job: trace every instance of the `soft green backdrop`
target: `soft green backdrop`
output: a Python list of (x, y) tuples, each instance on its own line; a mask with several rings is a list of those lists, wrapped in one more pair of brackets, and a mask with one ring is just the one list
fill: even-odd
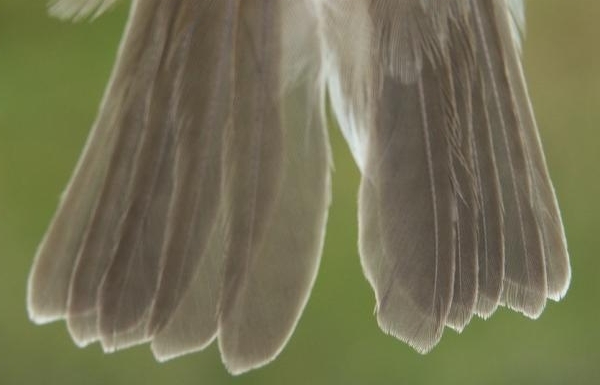
[(356, 200), (358, 173), (338, 133), (332, 131), (336, 166), (333, 201), (321, 269), (309, 303), (291, 341), (277, 360), (264, 368), (233, 379), (221, 365), (216, 347), (162, 365), (155, 362), (147, 345), (105, 356), (96, 345), (82, 350), (73, 345), (62, 322), (40, 327), (29, 322), (25, 308), (26, 277), (37, 245), (53, 213), (59, 195), (69, 177), (94, 116), (110, 70), (127, 12), (126, 3), (93, 23), (65, 23), (46, 17), (44, 1), (20, 0), (0, 0), (0, 306), (0, 384), (329, 384), (600, 384), (600, 204), (600, 149), (600, 3), (596, 0), (539, 0), (529, 2), (528, 37), (525, 46), (526, 70), (552, 174), (564, 216), (574, 271), (571, 289), (562, 304), (550, 303), (542, 317), (535, 322), (501, 308), (490, 321), (475, 320), (460, 336), (448, 330), (439, 346), (425, 357), (378, 330), (373, 314), (374, 297), (362, 274), (357, 253)]

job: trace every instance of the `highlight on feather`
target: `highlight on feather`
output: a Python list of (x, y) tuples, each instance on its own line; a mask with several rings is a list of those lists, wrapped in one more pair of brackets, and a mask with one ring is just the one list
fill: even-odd
[[(110, 84), (88, 143), (46, 236), (39, 249), (29, 278), (28, 307), (31, 319), (40, 323), (65, 318), (73, 339), (82, 346), (99, 340), (106, 353), (149, 341), (156, 358), (161, 361), (202, 349), (217, 337), (225, 366), (234, 374), (265, 364), (277, 355), (289, 339), (309, 296), (320, 259), (329, 202), (330, 155), (324, 116), (325, 90), (320, 71), (321, 53), (315, 5), (311, 0), (202, 1), (184, 0), (134, 0), (130, 18)], [(80, 18), (113, 2), (62, 0), (53, 7), (64, 15)]]
[[(524, 82), (520, 59), (520, 31), (523, 25), (523, 3), (516, 0), (375, 0), (358, 2), (324, 2), (323, 14), (333, 31), (325, 34), (328, 51), (326, 68), (332, 106), (362, 173), (359, 207), (360, 249), (364, 273), (375, 291), (378, 321), (383, 330), (410, 344), (419, 352), (427, 352), (439, 341), (446, 326), (461, 332), (474, 314), (487, 319), (501, 304), (534, 318), (539, 316), (547, 299), (561, 299), (570, 284), (570, 270), (563, 228)], [(339, 36), (350, 36), (349, 42)]]
[[(563, 227), (520, 63), (520, 34), (525, 20), (521, 0), (134, 0), (118, 58), (97, 118), (80, 159), (34, 261), (28, 284), (28, 309), (31, 320), (40, 324), (64, 318), (74, 341), (81, 346), (98, 341), (107, 353), (148, 341), (157, 360), (162, 361), (202, 349), (217, 339), (223, 362), (234, 375), (264, 365), (276, 357), (288, 341), (308, 299), (319, 265), (330, 198), (330, 152), (324, 112), (326, 94), (362, 176), (359, 197), (359, 249), (364, 272), (375, 293), (377, 320), (382, 329), (425, 354), (439, 342), (446, 327), (461, 332), (475, 315), (488, 319), (501, 304), (536, 319), (549, 299), (560, 300), (568, 290), (571, 274)], [(103, 12), (117, 0), (56, 0), (51, 3), (52, 14), (76, 19)]]
[(96, 18), (113, 6), (119, 0), (88, 0), (84, 1), (80, 0), (50, 0), (48, 12), (53, 16), (63, 19), (67, 19), (80, 20), (91, 15), (92, 18)]

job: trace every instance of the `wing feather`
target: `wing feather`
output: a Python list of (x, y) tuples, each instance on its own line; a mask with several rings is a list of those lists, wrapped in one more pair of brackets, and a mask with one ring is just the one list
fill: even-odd
[[(129, 187), (131, 194), (124, 209), (117, 242), (111, 258), (111, 263), (99, 289), (98, 299), (100, 308), (99, 325), (103, 349), (109, 351), (144, 341), (148, 314), (155, 295), (161, 264), (166, 220), (174, 182), (173, 166), (175, 154), (175, 142), (179, 134), (179, 125), (175, 118), (172, 104), (177, 102), (176, 89), (180, 82), (175, 81), (180, 75), (178, 67), (168, 62), (169, 52), (177, 47), (172, 42), (174, 32), (172, 23), (179, 4), (171, 4), (163, 0), (158, 11), (160, 18), (154, 21), (164, 28), (166, 44), (160, 57), (155, 80), (150, 83), (148, 111), (134, 164)], [(173, 62), (180, 62), (181, 58), (174, 58)]]
[[(506, 72), (511, 86), (512, 100), (525, 146), (525, 150), (528, 161), (528, 171), (531, 176), (533, 194), (531, 198), (540, 228), (543, 243), (548, 289), (548, 298), (557, 301), (564, 297), (569, 286), (571, 274), (566, 238), (555, 192), (551, 182), (538, 130), (526, 85), (519, 55), (519, 42), (515, 39), (508, 38), (505, 19), (509, 16), (504, 12), (498, 11), (496, 15), (500, 31), (502, 47), (506, 54)], [(523, 5), (519, 6), (518, 1), (512, 0), (512, 16), (521, 27), (524, 22)]]
[(119, 0), (50, 0), (49, 12), (53, 15), (60, 18), (78, 20), (90, 16), (97, 17), (115, 4)]
[[(176, 48), (187, 56), (182, 59), (182, 75), (178, 77), (177, 86), (181, 88), (174, 114), (180, 128), (176, 147), (175, 172), (175, 188), (167, 225), (167, 239), (164, 252), (165, 257), (161, 270), (159, 286), (153, 306), (149, 329), (150, 334), (157, 332), (166, 324), (190, 285), (197, 265), (203, 264), (204, 258), (213, 258), (212, 252), (207, 252), (214, 242), (223, 244), (222, 235), (214, 235), (215, 231), (224, 231), (223, 226), (217, 226), (223, 203), (224, 140), (233, 98), (231, 83), (233, 68), (233, 48), (234, 3), (230, 1), (219, 6), (195, 2), (181, 8), (178, 17), (178, 29), (179, 43), (173, 43)], [(220, 283), (210, 292), (219, 293)], [(220, 280), (221, 274), (214, 273)], [(218, 241), (210, 240), (217, 237)]]
[[(228, 244), (223, 292), (220, 305), (219, 344), (224, 362), (234, 374), (267, 363), (278, 353), (289, 338), (307, 299), (315, 277), (322, 246), (329, 196), (329, 153), (323, 121), (323, 88), (318, 82), (319, 45), (316, 33), (315, 12), (310, 2), (264, 0), (259, 2), (242, 2), (239, 11), (240, 22), (237, 37), (236, 95), (240, 96), (235, 104), (231, 128), (227, 163), (231, 168), (226, 182), (228, 199), (231, 204), (228, 213)], [(283, 26), (297, 26), (286, 31)]]
[[(487, 318), (502, 304), (535, 318), (542, 312), (547, 298), (558, 300), (566, 294), (571, 274), (563, 227), (527, 91), (519, 55), (524, 16), (522, 0), (221, 0), (135, 0), (116, 65), (97, 119), (80, 160), (35, 259), (29, 279), (28, 308), (31, 319), (40, 323), (66, 318), (71, 335), (80, 346), (99, 340), (106, 352), (149, 341), (156, 358), (162, 361), (204, 348), (217, 337), (224, 364), (235, 374), (266, 364), (280, 352), (294, 330), (314, 282), (320, 258), (330, 195), (330, 154), (324, 116), (326, 91), (362, 175), (359, 202), (360, 254), (365, 275), (375, 291), (379, 327), (424, 353), (440, 341), (445, 325), (461, 332), (475, 314)], [(52, 0), (51, 11), (58, 16), (77, 18), (100, 14), (117, 0)]]
[(488, 318), (500, 303), (532, 317), (539, 316), (548, 297), (558, 299), (564, 295), (571, 274), (560, 217), (547, 171), (522, 74), (519, 54), (524, 4), (515, 0), (455, 1), (377, 0), (338, 5), (325, 4), (322, 17), (330, 21), (327, 36), (328, 61), (326, 67), (332, 106), (362, 174), (359, 215), (361, 256), (365, 273), (376, 293), (378, 321), (383, 328), (421, 351), (427, 351), (440, 339), (444, 324), (461, 331), (475, 313)]
[[(29, 310), (32, 318), (44, 321), (65, 317), (80, 316), (86, 311), (95, 308), (95, 290), (89, 302), (84, 301), (81, 307), (73, 312), (71, 290), (73, 272), (78, 268), (80, 252), (87, 240), (94, 237), (90, 233), (90, 226), (96, 215), (98, 206), (110, 180), (119, 176), (111, 175), (110, 169), (115, 161), (116, 148), (125, 144), (117, 126), (131, 116), (101, 113), (95, 124), (79, 164), (61, 202), (60, 206), (43, 242), (40, 247), (29, 279)], [(101, 111), (118, 111), (132, 99), (139, 84), (132, 82), (132, 73), (138, 70), (137, 64), (143, 59), (143, 49), (153, 12), (152, 7), (138, 7), (134, 2), (135, 16), (129, 24), (127, 37), (121, 45), (119, 59), (103, 101)], [(80, 343), (85, 343), (89, 338), (84, 336), (78, 337), (76, 332), (74, 338)], [(137, 133), (134, 124), (128, 135)], [(133, 106), (139, 111), (142, 103), (138, 103)], [(96, 334), (95, 325), (91, 329), (90, 334)]]
[[(360, 202), (360, 244), (363, 268), (376, 293), (378, 321), (383, 330), (405, 341), (422, 353), (430, 350), (440, 338), (447, 319), (453, 293), (456, 246), (455, 242), (456, 202), (453, 194), (449, 164), (450, 147), (445, 135), (440, 131), (445, 129), (442, 91), (439, 86), (440, 79), (430, 66), (425, 63), (422, 78), (411, 85), (388, 79), (384, 80), (380, 106), (376, 114), (376, 128), (370, 137), (367, 167), (361, 183)], [(396, 100), (406, 101), (399, 105)]]
[[(123, 79), (123, 83), (114, 83), (116, 88), (126, 84), (124, 99), (119, 104), (104, 106), (100, 113), (100, 123), (115, 126), (117, 139), (115, 147), (94, 213), (87, 227), (85, 239), (80, 249), (74, 273), (70, 285), (68, 323), (70, 332), (76, 340), (83, 344), (89, 343), (101, 338), (99, 327), (102, 303), (100, 299), (105, 278), (115, 258), (122, 232), (127, 223), (128, 210), (135, 202), (136, 191), (134, 185), (141, 155), (145, 151), (143, 143), (146, 136), (146, 125), (151, 114), (152, 96), (151, 90), (154, 86), (167, 36), (167, 31), (164, 24), (160, 24), (160, 1), (145, 1), (134, 4), (130, 32), (122, 51), (135, 50), (139, 47), (144, 47), (135, 61), (124, 63), (122, 67), (117, 67), (117, 71), (127, 71), (128, 78)], [(143, 40), (133, 39), (137, 36)]]
[[(459, 149), (453, 127), (457, 119), (452, 92), (451, 70), (445, 48), (436, 38), (449, 33), (449, 15), (462, 10), (462, 5), (453, 10), (443, 2), (387, 1), (362, 2), (363, 6), (327, 8), (325, 15), (339, 21), (333, 25), (343, 25), (351, 36), (357, 19), (361, 30), (370, 34), (370, 39), (357, 40), (365, 45), (356, 48), (356, 52), (365, 52), (366, 57), (350, 62), (352, 45), (340, 44), (334, 35), (330, 36), (330, 48), (333, 52), (329, 85), (335, 109), (346, 137), (362, 137), (358, 144), (354, 140), (350, 144), (363, 175), (361, 185), (359, 215), (361, 259), (367, 278), (375, 290), (378, 321), (383, 330), (407, 342), (421, 352), (429, 351), (441, 337), (450, 310), (454, 289), (458, 223), (457, 179), (451, 163)], [(344, 126), (343, 122), (352, 122), (354, 126)], [(363, 19), (356, 15), (362, 11)]]
[(486, 318), (493, 314), (499, 304), (503, 286), (505, 266), (504, 215), (499, 175), (496, 158), (493, 148), (492, 133), (494, 129), (491, 124), (489, 113), (484, 97), (487, 93), (481, 74), (477, 73), (473, 80), (473, 116), (472, 120), (474, 129), (472, 138), (473, 146), (473, 158), (479, 199), (480, 211), (477, 228), (479, 241), (478, 250), (478, 295), (475, 313), (480, 316)]
[(454, 286), (452, 303), (446, 324), (459, 332), (465, 327), (473, 316), (478, 294), (479, 242), (477, 221), (481, 211), (478, 192), (474, 157), (473, 134), (473, 111), (472, 88), (474, 73), (474, 50), (471, 27), (464, 13), (460, 18), (450, 24), (446, 63), (449, 67), (449, 83), (451, 90), (448, 101), (449, 105), (448, 114), (450, 118), (451, 138), (455, 148), (451, 155), (450, 162), (453, 184), (458, 210), (456, 229), (456, 254)]
[[(309, 295), (318, 268), (329, 201), (329, 151), (323, 111), (325, 93), (320, 70), (321, 52), (314, 1), (246, 1), (135, 0), (115, 73), (84, 156), (38, 256), (30, 280), (30, 314), (39, 322), (66, 317), (72, 336), (81, 345), (99, 340), (108, 352), (151, 340), (156, 359), (163, 360), (203, 348), (218, 336), (224, 364), (236, 374), (268, 362), (283, 348), (296, 324)], [(57, 1), (55, 10), (79, 18), (112, 1)]]
[(505, 222), (505, 275), (502, 298), (506, 305), (531, 317), (537, 317), (544, 308), (547, 295), (546, 279), (542, 241), (533, 202), (530, 200), (532, 185), (523, 135), (515, 109), (511, 87), (506, 70), (506, 52), (501, 45), (500, 32), (495, 16), (497, 12), (506, 12), (505, 6), (495, 0), (482, 3), (475, 3), (473, 12), (479, 44), (479, 52), (483, 80), (487, 85), (486, 101), (492, 126), (492, 138), (500, 176)]

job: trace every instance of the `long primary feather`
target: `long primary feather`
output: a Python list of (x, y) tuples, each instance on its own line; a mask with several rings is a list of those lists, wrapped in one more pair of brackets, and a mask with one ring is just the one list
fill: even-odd
[[(240, 2), (240, 20), (236, 37), (239, 49), (237, 58), (236, 93), (245, 96), (235, 102), (227, 160), (230, 173), (226, 182), (228, 198), (231, 205), (228, 211), (228, 244), (223, 291), (220, 304), (219, 343), (224, 362), (232, 372), (237, 373), (266, 363), (281, 350), (294, 328), (314, 280), (321, 250), (329, 195), (329, 152), (323, 122), (323, 90), (318, 81), (319, 50), (314, 12), (309, 2), (263, 0), (259, 2)], [(284, 26), (296, 25), (296, 29), (284, 30)], [(297, 24), (297, 20), (306, 20), (307, 24)]]
[[(458, 205), (452, 159), (458, 150), (454, 138), (453, 125), (457, 118), (453, 113), (451, 72), (444, 46), (435, 39), (448, 32), (450, 12), (459, 12), (435, 1), (426, 3), (407, 1), (363, 1), (352, 10), (330, 7), (327, 11), (330, 16), (339, 19), (349, 33), (353, 26), (349, 21), (356, 18), (355, 11), (363, 12), (362, 28), (372, 37), (362, 41), (366, 46), (356, 48), (367, 55), (362, 61), (346, 62), (350, 45), (337, 44), (336, 39), (330, 39), (334, 60), (330, 85), (337, 114), (349, 111), (354, 117), (342, 117), (341, 121), (357, 122), (357, 128), (341, 126), (343, 131), (358, 130), (364, 140), (351, 145), (363, 174), (361, 185), (359, 218), (361, 259), (367, 278), (375, 290), (378, 321), (383, 330), (401, 339), (422, 352), (430, 350), (441, 337), (451, 306), (454, 288), (455, 260), (458, 247), (457, 238)], [(394, 20), (406, 20), (403, 26)], [(359, 95), (368, 95), (362, 101)]]
[[(147, 130), (154, 109), (152, 92), (160, 68), (162, 55), (167, 39), (168, 31), (164, 22), (164, 3), (156, 1), (144, 1), (134, 5), (133, 21), (138, 20), (145, 25), (146, 31), (139, 32), (135, 23), (131, 34), (140, 33), (146, 40), (140, 45), (145, 48), (137, 62), (133, 63), (134, 69), (128, 80), (133, 85), (127, 91), (127, 98), (115, 109), (103, 108), (100, 114), (112, 118), (117, 131), (117, 144), (112, 155), (107, 178), (104, 183), (100, 197), (86, 231), (86, 237), (80, 249), (77, 264), (70, 284), (68, 323), (73, 337), (85, 344), (101, 338), (107, 350), (114, 349), (109, 337), (129, 330), (131, 325), (115, 325), (111, 328), (100, 325), (108, 321), (101, 321), (106, 313), (105, 294), (116, 274), (128, 274), (131, 270), (110, 269), (115, 264), (130, 264), (140, 260), (135, 251), (123, 253), (122, 247), (135, 247), (135, 240), (122, 242), (123, 237), (133, 235), (135, 221), (144, 221), (147, 214), (144, 202), (157, 202), (151, 190), (147, 196), (143, 196), (144, 177), (152, 175), (152, 168), (145, 169), (143, 162), (156, 150), (159, 157), (161, 149), (160, 142), (148, 142), (149, 138), (158, 138), (169, 131), (158, 131), (156, 127)], [(129, 345), (143, 336), (138, 330), (124, 345)], [(125, 309), (134, 313), (139, 307), (135, 304), (127, 303)], [(128, 295), (117, 289), (114, 293), (118, 295)], [(129, 46), (141, 43), (137, 41), (131, 41)], [(157, 260), (155, 256), (145, 261)], [(114, 314), (114, 321), (120, 314)]]
[[(329, 151), (323, 111), (325, 93), (319, 65), (322, 59), (317, 12), (313, 1), (272, 0), (248, 1), (135, 0), (117, 66), (88, 147), (36, 260), (30, 280), (29, 307), (33, 319), (44, 321), (66, 317), (73, 338), (82, 345), (99, 340), (106, 352), (149, 341), (159, 361), (201, 349), (218, 336), (224, 363), (235, 374), (267, 363), (280, 352), (293, 331), (313, 285), (320, 257), (329, 200)], [(64, 16), (83, 17), (113, 2), (64, 0), (55, 3), (54, 10)]]
[(484, 81), (487, 87), (488, 94), (484, 96), (490, 119), (492, 138), (500, 177), (505, 221), (505, 277), (503, 285), (503, 300), (508, 306), (533, 317), (538, 316), (543, 309), (547, 294), (543, 251), (537, 218), (530, 200), (531, 188), (531, 176), (528, 169), (522, 131), (512, 101), (512, 92), (505, 64), (506, 51), (500, 45), (500, 31), (495, 16), (497, 12), (507, 12), (506, 6), (494, 1), (474, 3), (473, 15), (478, 38), (479, 49), (478, 53)]
[[(77, 269), (79, 251), (86, 239), (90, 238), (89, 225), (94, 216), (108, 179), (120, 177), (111, 174), (110, 167), (116, 147), (120, 145), (118, 126), (128, 119), (125, 114), (120, 113), (100, 114), (94, 127), (80, 161), (44, 241), (39, 248), (29, 282), (29, 296), (28, 309), (32, 318), (42, 322), (65, 317), (68, 309), (73, 302), (69, 294), (73, 271)], [(137, 86), (132, 76), (138, 69), (137, 64), (142, 60), (144, 43), (147, 38), (148, 27), (153, 9), (140, 7), (129, 25), (127, 36), (120, 48), (119, 60), (104, 99), (101, 110), (120, 111), (122, 106), (132, 99)], [(81, 315), (85, 311), (95, 311), (95, 294), (90, 303), (85, 303), (77, 313)], [(84, 343), (90, 338), (75, 335), (76, 342)], [(140, 103), (136, 103), (136, 109), (141, 109)]]
[(557, 301), (564, 297), (569, 286), (571, 275), (567, 245), (564, 229), (555, 193), (550, 178), (529, 96), (525, 83), (522, 66), (518, 55), (520, 46), (518, 40), (508, 38), (505, 19), (510, 18), (522, 28), (524, 21), (524, 13), (523, 4), (515, 0), (510, 0), (511, 14), (507, 16), (506, 12), (496, 12), (503, 48), (506, 53), (506, 66), (512, 93), (512, 102), (515, 109), (521, 129), (528, 161), (529, 172), (531, 176), (534, 196), (531, 198), (536, 212), (543, 242), (548, 289), (548, 298)]
[(449, 26), (449, 44), (451, 48), (447, 50), (445, 62), (448, 67), (450, 93), (448, 97), (448, 112), (450, 119), (448, 123), (451, 129), (449, 137), (455, 148), (451, 154), (450, 163), (457, 207), (455, 276), (452, 303), (446, 324), (460, 332), (473, 316), (479, 289), (479, 280), (478, 276), (479, 262), (478, 257), (480, 240), (477, 231), (478, 219), (481, 209), (477, 187), (473, 138), (473, 94), (471, 86), (474, 73), (473, 41), (471, 40), (470, 25), (466, 19), (458, 19)]

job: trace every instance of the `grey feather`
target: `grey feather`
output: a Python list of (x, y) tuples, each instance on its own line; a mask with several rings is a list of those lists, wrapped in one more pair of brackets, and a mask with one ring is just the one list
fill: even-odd
[(537, 317), (543, 309), (547, 294), (543, 251), (538, 223), (531, 199), (531, 176), (528, 172), (528, 162), (522, 130), (517, 117), (506, 67), (506, 52), (501, 45), (500, 30), (495, 16), (499, 12), (507, 12), (505, 6), (493, 1), (475, 3), (473, 11), (479, 44), (479, 57), (483, 79), (487, 86), (488, 93), (485, 97), (492, 128), (492, 139), (500, 177), (505, 221), (504, 235), (505, 243), (505, 275), (502, 298), (506, 305), (531, 317)]
[(471, 28), (466, 14), (450, 23), (448, 43), (444, 61), (448, 67), (450, 91), (448, 102), (449, 124), (452, 130), (450, 138), (454, 148), (450, 160), (453, 184), (458, 210), (456, 229), (456, 256), (453, 298), (447, 322), (448, 326), (460, 331), (467, 325), (473, 316), (478, 294), (479, 248), (478, 220), (481, 210), (477, 186), (477, 176), (475, 168), (473, 134), (474, 127), (472, 118), (473, 114), (472, 85), (475, 74), (474, 61), (474, 45)]
[(157, 360), (164, 361), (186, 354), (204, 349), (216, 338), (218, 329), (218, 309), (221, 291), (223, 272), (223, 260), (225, 240), (224, 236), (225, 230), (223, 218), (217, 218), (213, 224), (209, 239), (202, 237), (206, 243), (206, 247), (200, 246), (202, 252), (198, 252), (196, 263), (188, 262), (181, 267), (190, 268), (193, 264), (194, 270), (190, 272), (191, 276), (185, 288), (180, 280), (169, 281), (167, 275), (163, 279), (163, 285), (174, 288), (168, 291), (173, 297), (173, 301), (161, 307), (158, 298), (155, 304), (153, 322), (159, 319), (160, 323), (151, 323), (150, 333), (153, 337), (151, 344), (152, 351)]
[[(363, 268), (376, 293), (378, 321), (383, 330), (403, 340), (423, 353), (429, 350), (439, 341), (446, 322), (453, 292), (456, 244), (455, 237), (455, 223), (457, 219), (457, 210), (452, 188), (449, 163), (450, 147), (444, 133), (443, 95), (439, 85), (440, 79), (426, 63), (421, 80), (409, 85), (388, 78), (384, 80), (381, 100), (376, 114), (375, 129), (370, 137), (367, 166), (361, 183), (360, 202), (360, 245)], [(399, 106), (395, 100), (405, 100)]]
[[(224, 284), (220, 307), (219, 344), (224, 362), (234, 374), (267, 363), (282, 349), (294, 328), (314, 280), (322, 246), (324, 227), (329, 199), (329, 153), (323, 121), (323, 90), (317, 82), (318, 73), (314, 67), (305, 67), (294, 82), (286, 82), (282, 69), (290, 68), (300, 53), (308, 56), (307, 63), (318, 63), (319, 51), (309, 3), (285, 1), (264, 0), (256, 3), (242, 2), (239, 9), (240, 22), (237, 34), (238, 56), (236, 78), (236, 95), (246, 95), (236, 101), (231, 128), (227, 163), (231, 168), (226, 182), (228, 201), (233, 203), (228, 212), (228, 245)], [(309, 22), (304, 33), (288, 35), (281, 26), (294, 24), (294, 17), (300, 17)]]
[(158, 360), (165, 360), (191, 351), (203, 349), (216, 335), (218, 327), (218, 311), (223, 279), (225, 230), (223, 210), (227, 203), (223, 198), (224, 143), (233, 103), (234, 41), (237, 8), (234, 1), (217, 4), (185, 2), (178, 13), (175, 34), (180, 38), (173, 45), (187, 56), (183, 60), (183, 74), (177, 84), (182, 90), (174, 113), (181, 128), (177, 142), (177, 156), (175, 161), (176, 185), (167, 226), (168, 235), (159, 286), (153, 306), (148, 333), (153, 336), (152, 349)]
[[(333, 20), (328, 39), (329, 58), (327, 70), (332, 104), (363, 176), (360, 200), (361, 256), (366, 276), (375, 290), (378, 320), (383, 329), (406, 341), (420, 351), (427, 351), (439, 340), (444, 324), (461, 331), (475, 313), (488, 318), (501, 303), (532, 317), (540, 315), (547, 296), (560, 299), (568, 286), (570, 273), (562, 225), (544, 161), (522, 74), (519, 57), (522, 3), (516, 0), (454, 1), (378, 0), (324, 6), (324, 19)], [(341, 38), (346, 34), (353, 45)], [(357, 38), (368, 33), (371, 39)]]
[[(361, 259), (367, 278), (375, 290), (378, 321), (383, 330), (396, 336), (422, 352), (430, 350), (441, 338), (453, 298), (458, 214), (455, 173), (452, 169), (452, 160), (457, 150), (453, 125), (458, 117), (450, 115), (456, 111), (451, 101), (452, 85), (449, 65), (446, 60), (446, 47), (436, 38), (449, 35), (449, 15), (462, 12), (462, 5), (455, 9), (434, 1), (430, 3), (377, 1), (366, 3), (361, 11), (368, 11), (367, 32), (371, 31), (373, 38), (357, 48), (358, 52), (366, 52), (367, 60), (344, 63), (344, 58), (352, 56), (342, 51), (352, 47), (332, 42), (334, 74), (340, 79), (331, 83), (333, 103), (337, 113), (350, 110), (354, 118), (342, 117), (340, 121), (358, 122), (356, 128), (366, 140), (350, 143), (363, 174), (361, 185), (359, 218)], [(357, 4), (354, 11), (341, 8), (327, 10), (349, 20), (357, 18), (352, 13), (361, 8)], [(365, 102), (346, 90), (358, 90), (358, 95), (368, 95)], [(345, 27), (350, 35), (353, 25), (347, 23)], [(353, 128), (341, 126), (345, 133)], [(395, 20), (408, 21), (400, 26)], [(356, 78), (359, 83), (348, 87)], [(345, 85), (336, 90), (336, 84)], [(367, 68), (360, 68), (365, 61)]]
[[(232, 86), (233, 62), (233, 25), (232, 14), (234, 7), (232, 2), (218, 6), (200, 2), (185, 2), (177, 14), (174, 48), (174, 52), (183, 52), (185, 56), (175, 59), (181, 63), (181, 73), (177, 78), (178, 94), (173, 113), (179, 127), (176, 146), (174, 194), (166, 226), (167, 236), (159, 286), (154, 303), (149, 328), (150, 335), (159, 330), (169, 321), (170, 316), (187, 290), (197, 265), (203, 263), (204, 258), (213, 258), (205, 251), (212, 246), (210, 239), (223, 236), (214, 234), (223, 201), (224, 139), (233, 100)], [(220, 286), (211, 291), (219, 293)], [(222, 244), (222, 239), (216, 242)]]
[[(361, 264), (375, 292), (377, 319), (381, 328), (424, 353), (435, 347), (446, 326), (462, 331), (474, 314), (488, 318), (500, 304), (537, 318), (549, 298), (557, 300), (566, 295), (571, 275), (564, 231), (519, 60), (524, 8), (521, 0), (204, 0), (134, 0), (116, 65), (97, 119), (80, 160), (34, 261), (27, 288), (29, 317), (40, 323), (66, 318), (71, 335), (80, 346), (98, 340), (107, 352), (147, 341), (160, 362), (203, 349), (217, 337), (223, 363), (235, 374), (263, 365), (277, 356), (290, 337), (307, 300), (318, 269), (330, 196), (330, 153), (324, 115), (326, 93), (362, 175), (359, 214)], [(60, 17), (79, 18), (99, 15), (117, 0), (52, 0), (51, 12)]]
[(475, 312), (479, 316), (487, 318), (496, 310), (499, 304), (503, 286), (505, 266), (504, 223), (503, 208), (499, 176), (496, 164), (496, 157), (493, 150), (492, 133), (493, 128), (490, 121), (488, 110), (484, 97), (487, 93), (481, 74), (477, 73), (473, 80), (473, 148), (473, 155), (479, 200), (480, 210), (477, 229), (479, 242), (478, 249), (478, 295)]
[[(235, 374), (266, 363), (279, 353), (294, 329), (314, 281), (320, 257), (329, 200), (329, 147), (324, 121), (324, 86), (319, 69), (321, 58), (316, 9), (311, 0), (245, 2), (236, 0), (198, 2), (190, 0), (148, 1), (135, 1), (114, 75), (86, 152), (33, 267), (30, 283), (30, 314), (40, 322), (66, 317), (72, 336), (81, 345), (100, 340), (106, 352), (149, 341), (159, 361), (204, 348), (218, 335), (224, 363)], [(110, 2), (61, 1), (56, 9), (66, 15), (80, 17)]]
[[(528, 171), (531, 177), (533, 195), (531, 199), (540, 229), (544, 250), (548, 298), (557, 301), (564, 297), (568, 289), (571, 277), (571, 271), (565, 233), (556, 197), (549, 174), (540, 139), (539, 132), (526, 86), (519, 55), (519, 45), (517, 40), (508, 38), (505, 21), (506, 13), (497, 12), (498, 24), (502, 40), (502, 46), (506, 54), (507, 76), (511, 85), (512, 99), (525, 145), (525, 150), (528, 161)], [(523, 24), (523, 9), (513, 4), (513, 16)]]
[(54, 16), (65, 19), (72, 19), (79, 20), (90, 16), (97, 17), (115, 4), (119, 0), (50, 0), (49, 12)]
[[(125, 85), (125, 99), (112, 108), (103, 108), (100, 114), (112, 125), (116, 126), (116, 146), (111, 158), (107, 178), (104, 182), (101, 195), (87, 229), (86, 238), (81, 247), (70, 287), (68, 323), (71, 332), (75, 339), (84, 343), (91, 342), (101, 337), (99, 328), (105, 277), (113, 263), (124, 228), (128, 223), (127, 214), (137, 194), (135, 184), (137, 165), (142, 149), (152, 101), (152, 93), (147, 92), (153, 84), (160, 66), (161, 54), (167, 38), (167, 30), (153, 27), (159, 15), (159, 1), (134, 3), (134, 9), (129, 37), (123, 48), (124, 51), (135, 50), (139, 47), (144, 47), (134, 63), (126, 63), (130, 67), (117, 67), (116, 71), (126, 71), (129, 76), (118, 87)], [(143, 40), (135, 39), (136, 35)]]
[[(154, 20), (155, 24), (163, 26), (166, 39), (154, 80), (147, 89), (149, 100), (147, 116), (143, 118), (145, 127), (140, 138), (129, 188), (131, 193), (123, 213), (119, 230), (119, 237), (111, 258), (111, 263), (101, 284), (98, 298), (100, 310), (99, 327), (102, 337), (103, 348), (108, 351), (143, 341), (148, 314), (156, 292), (165, 238), (165, 225), (175, 177), (173, 171), (175, 141), (179, 131), (172, 104), (177, 103), (176, 90), (180, 82), (174, 81), (180, 75), (177, 67), (170, 65), (167, 58), (176, 45), (172, 44), (174, 15), (178, 9), (178, 4), (162, 1), (157, 11), (158, 18)], [(122, 337), (121, 333), (128, 333), (128, 338)], [(138, 327), (138, 332), (131, 332)]]
[[(40, 247), (30, 277), (28, 308), (32, 318), (42, 321), (65, 317), (69, 308), (69, 316), (75, 325), (75, 318), (84, 319), (84, 313), (89, 312), (94, 313), (96, 307), (95, 294), (96, 286), (84, 282), (86, 294), (91, 291), (88, 301), (82, 301), (78, 309), (74, 302), (73, 296), (69, 294), (73, 285), (72, 273), (80, 267), (79, 251), (85, 243), (93, 237), (89, 230), (90, 224), (96, 216), (97, 208), (107, 186), (107, 180), (114, 180), (118, 175), (111, 174), (110, 169), (115, 160), (113, 155), (117, 146), (122, 146), (118, 126), (128, 118), (122, 114), (99, 114), (82, 157), (44, 241)], [(133, 72), (137, 72), (137, 65), (141, 58), (152, 10), (147, 8), (142, 8), (130, 25), (128, 36), (121, 46), (119, 60), (103, 101), (102, 111), (118, 111), (132, 98), (136, 85), (131, 82)], [(74, 338), (79, 344), (84, 344), (97, 337), (95, 322), (91, 324), (84, 321), (81, 325), (81, 333), (73, 329)], [(105, 271), (99, 268), (97, 284)]]

